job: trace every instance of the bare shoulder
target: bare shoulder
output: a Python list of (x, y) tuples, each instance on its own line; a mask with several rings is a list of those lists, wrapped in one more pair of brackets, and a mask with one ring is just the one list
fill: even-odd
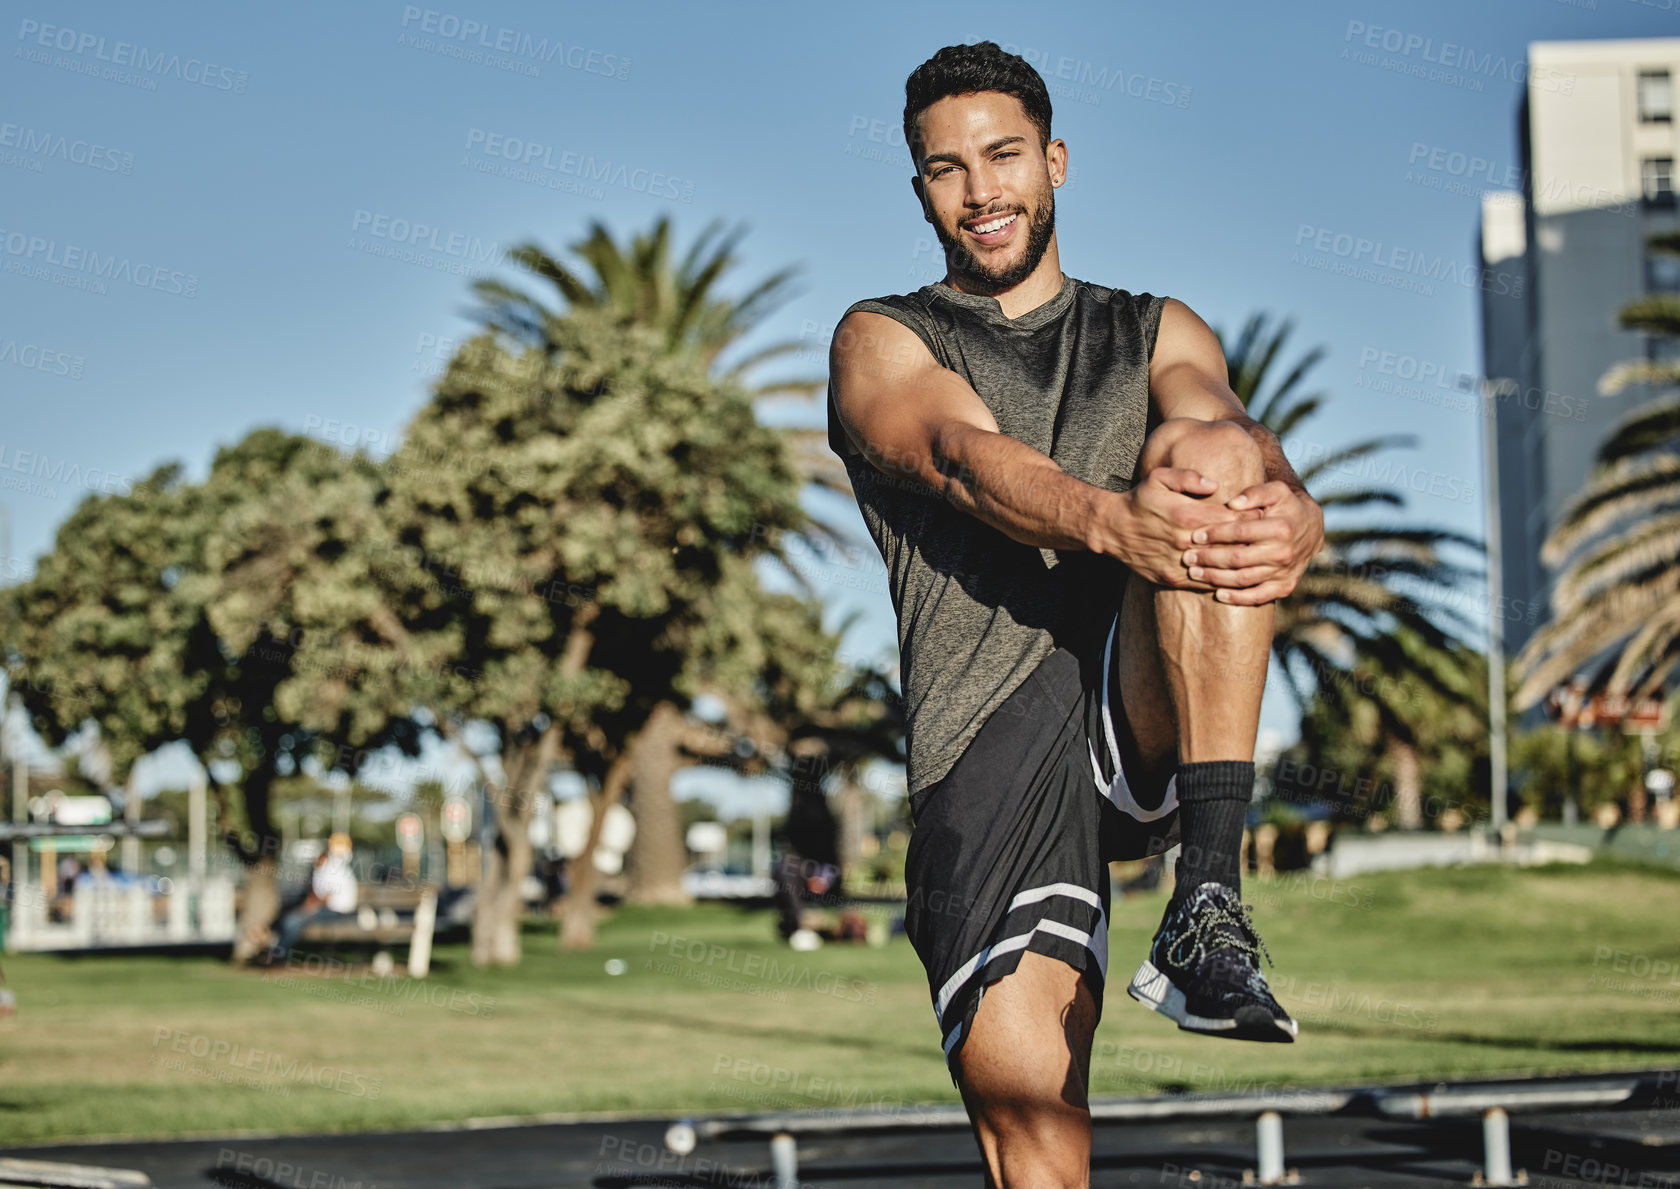
[(844, 316), (835, 329), (830, 346), (830, 368), (837, 378), (899, 374), (937, 366), (937, 362), (920, 337), (907, 326), (893, 317), (869, 310), (854, 310)]
[(1223, 375), (1225, 362), (1223, 349), (1217, 336), (1202, 318), (1183, 301), (1170, 297), (1165, 299), (1150, 363), (1151, 380), (1158, 380), (1168, 370), (1188, 365)]
[(1204, 320), (1186, 303), (1176, 298), (1168, 297), (1163, 300), (1163, 307), (1157, 337), (1157, 349), (1163, 346), (1179, 349), (1191, 346), (1201, 347), (1210, 342), (1217, 346), (1217, 337)]

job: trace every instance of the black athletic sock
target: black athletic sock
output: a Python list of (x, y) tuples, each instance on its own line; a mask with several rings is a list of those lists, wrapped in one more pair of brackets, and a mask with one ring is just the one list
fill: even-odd
[(1179, 805), (1181, 848), (1175, 871), (1176, 883), (1173, 899), (1177, 901), (1190, 894), (1200, 883), (1211, 881), (1227, 885), (1240, 894), (1241, 868), (1241, 842), (1247, 811), (1253, 793), (1255, 767), (1252, 761), (1212, 761), (1180, 764), (1177, 773), (1177, 794)]

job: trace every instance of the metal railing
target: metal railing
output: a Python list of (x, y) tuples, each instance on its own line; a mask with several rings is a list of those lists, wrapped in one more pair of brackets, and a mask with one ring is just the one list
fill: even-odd
[[(1256, 1164), (1252, 1183), (1266, 1185), (1294, 1184), (1299, 1178), (1285, 1167), (1282, 1116), (1348, 1116), (1407, 1119), (1481, 1115), (1483, 1123), (1483, 1165), (1472, 1184), (1493, 1187), (1526, 1185), (1526, 1173), (1512, 1170), (1508, 1115), (1576, 1108), (1606, 1110), (1680, 1107), (1680, 1071), (1668, 1070), (1543, 1080), (1419, 1084), (1332, 1089), (1279, 1090), (1253, 1094), (1208, 1094), (1098, 1099), (1089, 1103), (1093, 1125), (1198, 1118), (1253, 1119), (1256, 1127)], [(685, 1156), (702, 1140), (769, 1139), (773, 1187), (795, 1189), (798, 1184), (798, 1141), (800, 1136), (889, 1134), (903, 1131), (968, 1130), (971, 1122), (961, 1104), (931, 1104), (888, 1109), (767, 1113), (676, 1120), (665, 1131), (665, 1147)]]

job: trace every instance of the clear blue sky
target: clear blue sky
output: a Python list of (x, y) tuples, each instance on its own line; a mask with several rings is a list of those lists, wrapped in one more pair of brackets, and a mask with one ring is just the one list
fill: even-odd
[[(1529, 41), (1671, 35), (1675, 15), (1626, 0), (1336, 3), (851, 4), (480, 4), (171, 5), (165, 11), (111, 2), (12, 6), (0, 93), (0, 497), (14, 520), (12, 573), (25, 572), (84, 491), (131, 482), (167, 459), (202, 475), (213, 449), (262, 424), (367, 439), (377, 453), (390, 449), (441, 361), (435, 344), (467, 333), (468, 278), (494, 271), (494, 248), (534, 237), (558, 252), (599, 218), (622, 237), (669, 213), (683, 243), (714, 217), (749, 223), (738, 287), (794, 261), (804, 266), (804, 292), (764, 326), (762, 341), (807, 335), (819, 369), (823, 332), (854, 299), (912, 289), (940, 275), (907, 183), (911, 168), (897, 133), (905, 75), (942, 44), (991, 37), (1033, 58), (1053, 84), (1055, 132), (1069, 143), (1072, 178), (1057, 199), (1063, 270), (1102, 284), (1178, 297), (1226, 330), (1257, 309), (1296, 319), (1296, 345), (1330, 349), (1314, 377), (1332, 399), (1298, 448), (1327, 447), (1375, 430), (1415, 433), (1421, 447), (1395, 459), (1420, 473), (1407, 518), (1481, 534), (1478, 430), (1473, 415), (1363, 390), (1361, 356), (1390, 351), (1455, 372), (1480, 370), (1476, 289), (1437, 281), (1430, 295), (1318, 270), (1291, 257), (1324, 229), (1473, 268), (1480, 187), (1514, 172), (1521, 65)], [(850, 647), (866, 655), (891, 643), (891, 607), (874, 568), (831, 585), (833, 606), (867, 611)], [(101, 294), (30, 274), (30, 268), (81, 279), (94, 252), (127, 270)], [(1266, 726), (1293, 733), (1287, 702), (1269, 697)], [(1355, 60), (1368, 30), (1403, 50)], [(1445, 164), (1455, 152), (1493, 163), (1476, 178)], [(530, 159), (525, 177), (490, 174), (511, 152)], [(1429, 71), (1451, 56), (1453, 81), (1416, 77), (1393, 66)]]

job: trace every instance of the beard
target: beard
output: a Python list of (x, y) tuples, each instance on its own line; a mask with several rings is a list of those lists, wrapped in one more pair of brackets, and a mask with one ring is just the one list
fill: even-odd
[[(946, 256), (948, 268), (954, 276), (962, 279), (968, 288), (994, 296), (1021, 283), (1036, 269), (1045, 254), (1054, 231), (1054, 191), (1047, 179), (1045, 185), (1031, 209), (1012, 208), (1028, 225), (1025, 246), (1018, 260), (1013, 264), (998, 268), (989, 267), (972, 252), (962, 237), (960, 226), (953, 234), (938, 219), (934, 219), (934, 228)], [(1009, 209), (996, 214), (1008, 214)]]

